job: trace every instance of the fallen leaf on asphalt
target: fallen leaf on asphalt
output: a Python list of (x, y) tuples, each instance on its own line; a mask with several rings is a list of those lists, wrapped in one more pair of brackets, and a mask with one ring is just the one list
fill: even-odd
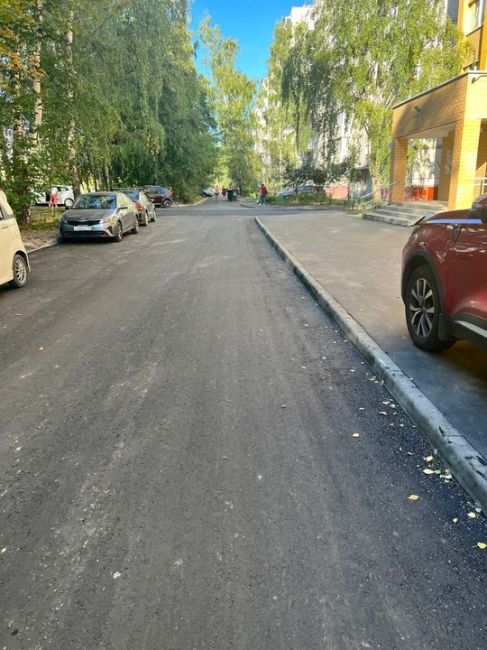
[(286, 404), (282, 404), (282, 408), (286, 408)]
[(424, 470), (423, 468), (423, 473), (429, 475), (436, 473), (431, 469), (429, 468), (425, 468)]
[(113, 574), (113, 579), (117, 579), (121, 576), (121, 572), (118, 571)]
[(456, 524), (456, 522), (457, 524), (459, 520), (458, 517), (456, 517), (452, 519), (452, 522)]
[(483, 542), (478, 542), (477, 545), (481, 550), (483, 550), (487, 548), (487, 543)]
[(424, 460), (427, 462), (432, 462), (434, 458), (431, 454), (430, 456), (425, 457)]
[(352, 433), (352, 437), (357, 438), (358, 438), (360, 437), (360, 433), (354, 432), (356, 433)]
[(379, 411), (379, 414), (385, 416), (388, 414), (384, 411)]
[(43, 345), (42, 347), (41, 345), (38, 349), (38, 351), (43, 351), (44, 349)]
[(470, 518), (473, 519), (477, 517), (477, 514), (474, 512), (470, 512), (466, 515)]
[(407, 498), (412, 501), (416, 501), (419, 500), (419, 496), (415, 494), (412, 494)]

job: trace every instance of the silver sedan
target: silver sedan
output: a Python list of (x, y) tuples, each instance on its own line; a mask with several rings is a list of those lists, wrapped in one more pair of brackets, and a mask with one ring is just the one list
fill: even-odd
[(124, 194), (119, 192), (95, 192), (81, 195), (71, 209), (67, 210), (63, 215), (60, 222), (60, 234), (63, 239), (88, 238), (100, 238), (111, 239), (118, 242), (122, 240), (124, 234), (129, 231), (136, 235), (139, 230), (139, 224), (137, 216), (137, 209), (133, 201)]

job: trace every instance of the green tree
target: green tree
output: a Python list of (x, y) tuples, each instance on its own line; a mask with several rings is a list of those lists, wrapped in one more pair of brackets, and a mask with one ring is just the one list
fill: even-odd
[(460, 72), (466, 51), (465, 41), (445, 14), (444, 0), (382, 0), (372, 3), (367, 0), (351, 0), (346, 3), (336, 3), (329, 0), (318, 0), (315, 18), (315, 28), (308, 33), (312, 58), (308, 79), (310, 109), (315, 117), (327, 106), (333, 123), (342, 111), (351, 117), (358, 128), (365, 128), (370, 144), (370, 171), (376, 184), (388, 183), (392, 106), (399, 101), (436, 85)]
[(255, 133), (257, 125), (254, 109), (255, 103), (256, 83), (236, 68), (236, 58), (238, 51), (238, 43), (232, 39), (226, 39), (222, 36), (220, 28), (211, 24), (211, 19), (207, 18), (202, 23), (199, 30), (200, 38), (206, 52), (206, 60), (211, 72), (210, 101), (215, 117), (219, 149), (220, 166), (224, 171), (229, 184), (239, 187), (241, 191), (247, 191), (256, 186), (258, 162), (255, 149)]
[(82, 183), (100, 188), (121, 184), (166, 183), (183, 199), (192, 198), (214, 173), (216, 147), (211, 132), (212, 120), (208, 106), (206, 84), (197, 74), (188, 22), (188, 2), (172, 0), (63, 0), (0, 0), (0, 178), (17, 213), (23, 221), (27, 221), (34, 190), (55, 182), (70, 182), (79, 187)]
[(267, 74), (259, 88), (256, 100), (257, 112), (259, 122), (257, 134), (258, 142), (258, 149), (261, 153), (262, 161), (262, 177), (268, 179), (269, 184), (276, 187), (285, 181), (284, 174), (286, 165), (298, 165), (300, 152), (297, 143), (297, 136), (294, 119), (295, 115), (288, 102), (283, 101), (282, 92), (283, 70), (287, 60), (290, 40), (292, 36), (290, 22), (283, 20), (276, 25), (268, 61)]

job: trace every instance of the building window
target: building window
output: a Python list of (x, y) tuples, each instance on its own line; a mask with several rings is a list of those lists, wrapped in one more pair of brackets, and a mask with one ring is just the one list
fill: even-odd
[(471, 32), (480, 27), (483, 23), (484, 14), (485, 6), (485, 0), (474, 0), (468, 4), (468, 8), (467, 33)]

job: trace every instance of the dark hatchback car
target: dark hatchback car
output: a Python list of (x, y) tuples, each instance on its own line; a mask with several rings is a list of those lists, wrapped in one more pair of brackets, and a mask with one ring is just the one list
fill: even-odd
[(139, 226), (135, 204), (125, 194), (118, 192), (99, 192), (80, 195), (72, 208), (63, 214), (60, 221), (60, 234), (63, 239), (98, 238), (110, 239), (120, 242), (124, 234), (129, 231), (135, 234), (139, 232)]
[(134, 202), (137, 210), (139, 225), (148, 226), (149, 222), (156, 222), (156, 217), (155, 206), (149, 199), (143, 190), (139, 189), (116, 189), (115, 191), (123, 193)]
[(153, 185), (147, 185), (142, 188), (143, 190), (153, 204), (166, 208), (171, 206), (173, 202), (173, 194), (171, 190), (167, 188), (161, 186)]
[(457, 339), (466, 339), (481, 347), (487, 347), (487, 194), (476, 199), (471, 210), (459, 210), (444, 212), (422, 219), (415, 227), (403, 252), (402, 295), (405, 306), (405, 313), (408, 330), (414, 344), (420, 348), (429, 351), (439, 351), (450, 347)]

